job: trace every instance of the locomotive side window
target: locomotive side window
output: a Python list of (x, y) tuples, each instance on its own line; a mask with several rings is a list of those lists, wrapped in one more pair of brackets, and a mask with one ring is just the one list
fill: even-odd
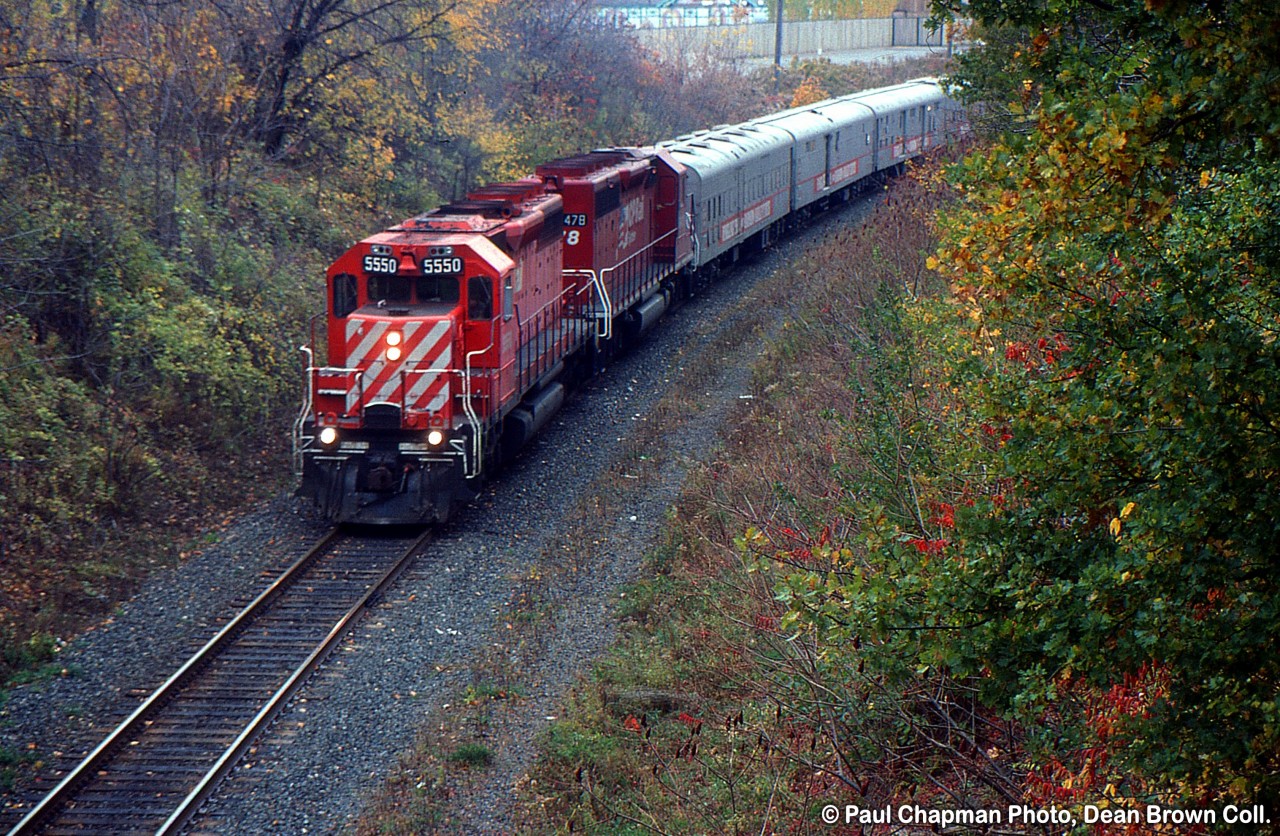
[(444, 303), (453, 304), (459, 301), (460, 286), (458, 278), (453, 276), (424, 276), (416, 278), (416, 299), (419, 304), (436, 303)]
[(368, 296), (371, 302), (398, 302), (407, 303), (412, 299), (412, 281), (407, 277), (374, 274), (369, 276), (368, 283)]
[(333, 284), (333, 314), (335, 318), (341, 319), (346, 317), (355, 310), (358, 304), (357, 291), (357, 276), (343, 273), (335, 277)]
[(493, 299), (489, 280), (483, 276), (473, 276), (468, 279), (468, 318), (472, 320), (491, 320), (493, 316)]

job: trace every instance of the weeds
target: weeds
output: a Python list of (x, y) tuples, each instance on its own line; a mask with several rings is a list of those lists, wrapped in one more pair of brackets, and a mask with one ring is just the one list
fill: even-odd
[(0, 633), (0, 675), (8, 674), (4, 681), (8, 687), (46, 679), (63, 672), (63, 666), (53, 661), (60, 645), (58, 640), (48, 633), (38, 632), (30, 635), (23, 639), (18, 639), (18, 633), (13, 627), (6, 627)]
[(513, 687), (505, 687), (487, 682), (467, 686), (463, 696), (463, 702), (468, 705), (477, 705), (496, 700), (518, 699), (524, 696), (523, 689), (517, 686)]
[(36, 759), (34, 754), (29, 752), (19, 752), (7, 747), (0, 747), (0, 790), (8, 791), (12, 789), (21, 767), (34, 763)]
[(921, 542), (938, 515), (940, 487), (930, 482), (949, 439), (947, 390), (931, 381), (899, 299), (929, 293), (922, 262), (932, 243), (927, 221), (937, 197), (920, 178), (895, 183), (886, 204), (863, 229), (830, 234), (824, 245), (789, 268), (795, 314), (754, 372), (753, 411), (729, 437), (721, 454), (690, 481), (660, 558), (665, 572), (629, 591), (625, 635), (549, 734), (536, 775), (538, 811), (524, 832), (650, 828), (655, 832), (802, 832), (817, 825), (821, 803), (881, 805), (911, 797), (923, 804), (945, 797), (953, 808), (1018, 796), (1017, 776), (1006, 758), (1017, 746), (1014, 731), (981, 710), (973, 688), (914, 656), (911, 635), (861, 613), (842, 585), (865, 579), (872, 615), (898, 618), (900, 602), (919, 593), (928, 558), (895, 531), (921, 532)]
[(470, 768), (477, 768), (486, 767), (493, 761), (493, 753), (489, 748), (481, 744), (471, 743), (466, 743), (459, 746), (450, 753), (448, 757), (449, 762)]

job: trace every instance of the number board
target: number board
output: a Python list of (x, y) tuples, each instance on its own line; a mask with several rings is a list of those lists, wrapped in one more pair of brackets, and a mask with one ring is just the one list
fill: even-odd
[[(420, 267), (424, 275), (431, 276), (457, 275), (462, 273), (464, 265), (462, 257), (428, 257), (422, 261)], [(399, 270), (399, 262), (393, 256), (365, 255), (362, 262), (363, 270), (367, 273), (372, 274), (395, 275)]]
[(430, 257), (422, 260), (421, 267), (424, 275), (430, 276), (445, 275), (455, 275), (463, 273), (463, 259), (459, 257)]
[(395, 258), (390, 256), (367, 255), (363, 257), (362, 265), (364, 272), (372, 274), (394, 274), (398, 272), (399, 264)]

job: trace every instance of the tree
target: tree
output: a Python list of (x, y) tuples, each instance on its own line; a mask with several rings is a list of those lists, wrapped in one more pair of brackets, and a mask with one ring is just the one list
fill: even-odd
[(812, 76), (806, 76), (796, 90), (790, 102), (790, 107), (800, 107), (822, 101), (830, 96), (823, 87), (820, 80)]
[(326, 88), (330, 88), (353, 68), (383, 60), (396, 47), (423, 44), (439, 36), (439, 28), (457, 4), (451, 0), (259, 0), (255, 2), (229, 4), (213, 1), (237, 43), (237, 57), (245, 77), (252, 80), (256, 91), (252, 116), (253, 132), (269, 156), (277, 156), (285, 150), (288, 138), (308, 123), (311, 110)]
[[(1042, 725), (1050, 704), (1063, 720), (1047, 749), (1103, 752), (1074, 775), (1077, 790), (1131, 778), (1122, 788), (1199, 798), (1205, 793), (1267, 803), (1280, 800), (1280, 664), (1268, 647), (1280, 630), (1280, 565), (1275, 548), (1280, 499), (1271, 487), (1280, 471), (1280, 373), (1277, 214), (1280, 185), (1280, 53), (1271, 5), (1255, 0), (1225, 4), (973, 0), (963, 11), (1006, 34), (1003, 53), (965, 59), (954, 80), (1021, 123), (955, 171), (962, 204), (944, 220), (945, 241), (935, 262), (972, 315), (972, 326), (954, 350), (967, 358), (964, 382), (1003, 441), (991, 458), (991, 487), (959, 521), (964, 569), (937, 597), (966, 629), (959, 636), (964, 671), (986, 675), (990, 697)], [(1090, 728), (1108, 694), (1136, 692), (1144, 682), (1146, 698), (1129, 704), (1105, 737)]]

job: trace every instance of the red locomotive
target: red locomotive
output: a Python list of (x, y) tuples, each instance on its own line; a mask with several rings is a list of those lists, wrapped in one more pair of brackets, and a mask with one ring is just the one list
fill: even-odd
[(614, 149), (548, 163), (524, 181), (490, 186), (357, 243), (328, 269), (327, 362), (308, 368), (309, 393), (298, 427), (303, 494), (312, 497), (326, 518), (339, 522), (409, 523), (443, 521), (456, 502), (472, 497), (480, 478), (499, 460), (528, 441), (563, 402), (566, 381), (589, 369), (619, 327), (637, 335), (664, 311), (672, 293), (671, 279), (690, 259), (689, 231), (679, 207), (685, 169), (660, 149)]
[(932, 78), (860, 93), (662, 142), (658, 147), (609, 149), (547, 163), (519, 182), (490, 186), (357, 243), (329, 268), (325, 361), (308, 348), (307, 397), (295, 427), (295, 451), (302, 477), (299, 493), (312, 497), (325, 517), (336, 522), (420, 523), (444, 520), (456, 503), (472, 496), (484, 474), (530, 439), (563, 402), (566, 384), (594, 370), (601, 354), (649, 329), (678, 294), (686, 294), (717, 265), (774, 242), (793, 225), (899, 168), (905, 160), (963, 130), (959, 112)]

